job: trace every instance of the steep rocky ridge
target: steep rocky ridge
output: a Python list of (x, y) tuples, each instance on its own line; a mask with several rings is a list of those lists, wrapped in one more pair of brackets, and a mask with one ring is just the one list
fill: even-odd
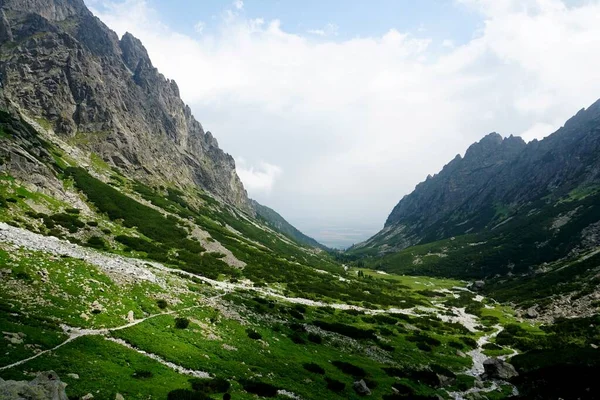
[(540, 141), (535, 140), (527, 144), (519, 137), (502, 138), (498, 133), (492, 133), (470, 147), (464, 157), (458, 156), (444, 167), (440, 173), (419, 184), (412, 193), (404, 197), (393, 210), (386, 221), (384, 229), (372, 238), (356, 247), (360, 249), (375, 249), (380, 252), (393, 252), (420, 243), (425, 243), (467, 233), (486, 231), (509, 219), (535, 202), (544, 199), (549, 203), (579, 187), (599, 184), (600, 178), (600, 101), (586, 109), (582, 110), (555, 133)]
[(34, 119), (62, 140), (89, 153), (95, 153), (111, 166), (130, 177), (153, 183), (163, 183), (180, 187), (199, 186), (225, 201), (249, 213), (253, 212), (242, 184), (237, 175), (233, 158), (219, 148), (216, 139), (195, 120), (190, 109), (180, 98), (177, 83), (162, 76), (153, 65), (142, 43), (128, 33), (121, 39), (90, 12), (81, 0), (2, 0), (0, 4), (0, 96), (7, 107)]

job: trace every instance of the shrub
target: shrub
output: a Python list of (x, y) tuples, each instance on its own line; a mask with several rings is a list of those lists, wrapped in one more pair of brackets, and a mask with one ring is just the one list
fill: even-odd
[(416, 345), (418, 349), (423, 350), (421, 351), (431, 352), (433, 348), (426, 343), (422, 342), (418, 342)]
[(205, 379), (193, 378), (189, 380), (191, 384), (193, 390), (201, 392), (206, 394), (221, 393), (227, 392), (230, 389), (231, 383), (225, 379), (217, 377), (213, 379)]
[(356, 339), (369, 339), (376, 340), (375, 330), (369, 329), (364, 329), (340, 323), (330, 323), (323, 321), (318, 320), (314, 322), (314, 325), (323, 329)]
[(260, 340), (262, 339), (262, 335), (256, 331), (248, 328), (246, 331), (247, 335), (250, 339), (256, 340)]
[(362, 368), (354, 365), (350, 363), (341, 361), (333, 361), (332, 364), (344, 373), (352, 376), (356, 378), (362, 378), (368, 375), (366, 371)]
[(299, 344), (301, 345), (306, 344), (306, 340), (297, 332), (294, 332), (290, 337), (290, 338), (295, 344)]
[(88, 226), (93, 227), (97, 227), (98, 225), (99, 224), (95, 221), (88, 221), (87, 224)]
[(175, 319), (175, 327), (179, 329), (186, 329), (189, 325), (190, 322), (189, 319), (181, 317), (179, 317)]
[(501, 350), (502, 348), (502, 347), (494, 343), (487, 343), (483, 345), (482, 348), (486, 350)]
[(304, 365), (303, 363), (303, 368), (308, 371), (312, 373), (323, 375), (325, 374), (325, 370), (322, 367), (315, 363), (305, 363)]
[(327, 389), (334, 392), (340, 392), (344, 390), (345, 388), (345, 383), (341, 382), (337, 380), (326, 377), (325, 380), (327, 384)]
[(64, 210), (66, 211), (65, 212), (69, 214), (73, 214), (77, 215), (80, 214), (80, 210), (75, 208), (68, 208)]
[(241, 381), (242, 386), (246, 392), (258, 395), (264, 397), (276, 397), (277, 395), (278, 388), (270, 384), (261, 382), (251, 381)]
[(308, 340), (316, 344), (321, 344), (323, 340), (321, 336), (317, 334), (311, 333), (309, 333), (308, 336)]
[(478, 347), (477, 346), (477, 341), (469, 337), (464, 336), (459, 339), (469, 347), (474, 348)]
[(106, 243), (101, 237), (97, 236), (93, 236), (88, 239), (88, 240), (86, 244), (90, 247), (98, 249), (106, 249), (107, 246)]
[(158, 301), (157, 299), (157, 306), (161, 309), (166, 309), (168, 307), (168, 303), (167, 301), (163, 299), (159, 299)]
[(145, 370), (136, 370), (132, 375), (133, 378), (140, 379), (146, 379), (151, 378), (153, 377), (153, 373), (151, 371)]
[(462, 350), (464, 348), (464, 344), (461, 343), (456, 341), (449, 341), (448, 344), (449, 346), (459, 350)]
[(201, 393), (197, 392), (187, 389), (178, 389), (172, 391), (168, 393), (167, 400), (210, 400), (210, 398)]

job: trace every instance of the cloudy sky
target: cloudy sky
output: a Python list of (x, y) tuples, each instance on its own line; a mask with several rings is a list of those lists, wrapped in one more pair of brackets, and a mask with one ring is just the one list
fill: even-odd
[(194, 0), (85, 0), (92, 10), (120, 35), (128, 31), (143, 40), (156, 66), (168, 77), (177, 80), (184, 100), (190, 104), (198, 120), (217, 137), (221, 147), (235, 157), (240, 175), (251, 197), (273, 208), (306, 233), (329, 245), (350, 245), (379, 230), (394, 205), (428, 175), (438, 172), (444, 164), (490, 131), (523, 136), (527, 140), (544, 137), (560, 127), (565, 120), (600, 97), (600, 0), (309, 0), (295, 1), (273, 0), (200, 1)]

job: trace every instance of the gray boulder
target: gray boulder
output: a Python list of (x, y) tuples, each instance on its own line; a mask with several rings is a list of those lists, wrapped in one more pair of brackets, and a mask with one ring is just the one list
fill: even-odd
[(532, 319), (536, 318), (540, 315), (539, 314), (536, 308), (538, 307), (534, 306), (526, 310), (525, 315), (525, 317)]
[(5, 381), (0, 378), (0, 398), (4, 400), (68, 400), (65, 390), (67, 384), (61, 381), (57, 374), (53, 371), (39, 373), (35, 379), (29, 382), (25, 381)]
[(371, 392), (367, 385), (365, 381), (361, 379), (360, 381), (355, 381), (353, 384), (353, 388), (357, 394), (361, 395), (362, 396), (366, 396), (371, 395)]
[(510, 364), (500, 359), (496, 358), (491, 358), (486, 360), (483, 364), (485, 372), (484, 374), (486, 378), (507, 380), (512, 378), (518, 376), (516, 369)]

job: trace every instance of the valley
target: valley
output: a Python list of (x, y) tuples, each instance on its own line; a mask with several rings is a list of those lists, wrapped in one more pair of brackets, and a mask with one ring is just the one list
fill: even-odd
[[(22, 338), (2, 358), (0, 369), (9, 378), (27, 379), (27, 371), (54, 370), (68, 382), (69, 392), (81, 397), (89, 392), (100, 398), (112, 398), (115, 387), (96, 377), (128, 372), (116, 387), (127, 398), (142, 398), (156, 388), (152, 385), (140, 392), (123, 390), (135, 386), (136, 378), (159, 382), (171, 374), (182, 376), (163, 390), (192, 389), (186, 379), (235, 378), (232, 394), (239, 398), (253, 398), (243, 390), (245, 381), (271, 385), (300, 398), (320, 398), (310, 392), (321, 380), (318, 373), (310, 382), (294, 381), (293, 376), (305, 373), (303, 365), (314, 363), (327, 370), (327, 376), (345, 384), (345, 388), (331, 393), (331, 397), (350, 398), (358, 396), (351, 387), (353, 373), (368, 380), (375, 395), (393, 395), (394, 384), (425, 398), (437, 394), (458, 399), (465, 398), (458, 389), (474, 384), (483, 371), (483, 363), (489, 351), (484, 348), (497, 335), (503, 324), (518, 323), (511, 311), (465, 289), (462, 282), (421, 277), (367, 275), (375, 288), (381, 282), (394, 282), (392, 287), (420, 304), (416, 306), (378, 309), (376, 304), (365, 307), (353, 304), (285, 297), (282, 288), (264, 287), (208, 279), (153, 263), (141, 264), (139, 260), (106, 254), (2, 224), (0, 234), (3, 249), (21, 260), (2, 282), (2, 293), (32, 293), (31, 298), (23, 296), (17, 302), (9, 297), (1, 299), (14, 316), (25, 317), (25, 325), (14, 324), (14, 317), (3, 320), (3, 329), (18, 328), (19, 332), (4, 333), (6, 337)], [(500, 398), (514, 389), (508, 383), (489, 381), (463, 392), (489, 392)], [(421, 372), (423, 384), (402, 379), (404, 374), (420, 374), (418, 370), (434, 363), (446, 374)], [(69, 309), (71, 315), (65, 315), (55, 298), (75, 296), (82, 309)], [(470, 314), (453, 301), (469, 299), (482, 307), (482, 318)], [(335, 279), (356, 280), (356, 270), (341, 270)], [(348, 375), (335, 369), (350, 363), (358, 369)], [(86, 350), (85, 364), (72, 358), (91, 345), (94, 350)], [(135, 376), (143, 366), (151, 371), (153, 377), (139, 378)], [(190, 325), (178, 330), (176, 318), (185, 318)], [(512, 355), (513, 349), (504, 348), (493, 353)], [(169, 310), (160, 311), (160, 299), (168, 303)], [(69, 264), (66, 268), (51, 258), (58, 258)], [(53, 300), (41, 305), (35, 297)], [(46, 286), (44, 291), (30, 290), (40, 285)], [(245, 366), (236, 361), (242, 352)], [(432, 380), (445, 380), (447, 388)], [(68, 276), (68, 284), (56, 285)], [(535, 326), (525, 323), (526, 329), (536, 330)], [(455, 372), (440, 366), (451, 364)], [(79, 379), (70, 378), (68, 374), (77, 374)], [(57, 316), (62, 323), (51, 322)], [(133, 304), (125, 302), (135, 296)], [(95, 277), (91, 283), (88, 274)]]
[(155, 69), (143, 44), (129, 32), (119, 37), (88, 9), (82, 0), (0, 0), (0, 400), (134, 399), (202, 400), (211, 399), (359, 399), (467, 400), (536, 399), (590, 400), (600, 398), (600, 179), (600, 101), (580, 111), (554, 133), (539, 141), (490, 133), (418, 185), (394, 206), (381, 232), (345, 250), (330, 249), (298, 230), (276, 211), (249, 198), (232, 157), (221, 149), (212, 133), (204, 129), (181, 98), (178, 84)]

